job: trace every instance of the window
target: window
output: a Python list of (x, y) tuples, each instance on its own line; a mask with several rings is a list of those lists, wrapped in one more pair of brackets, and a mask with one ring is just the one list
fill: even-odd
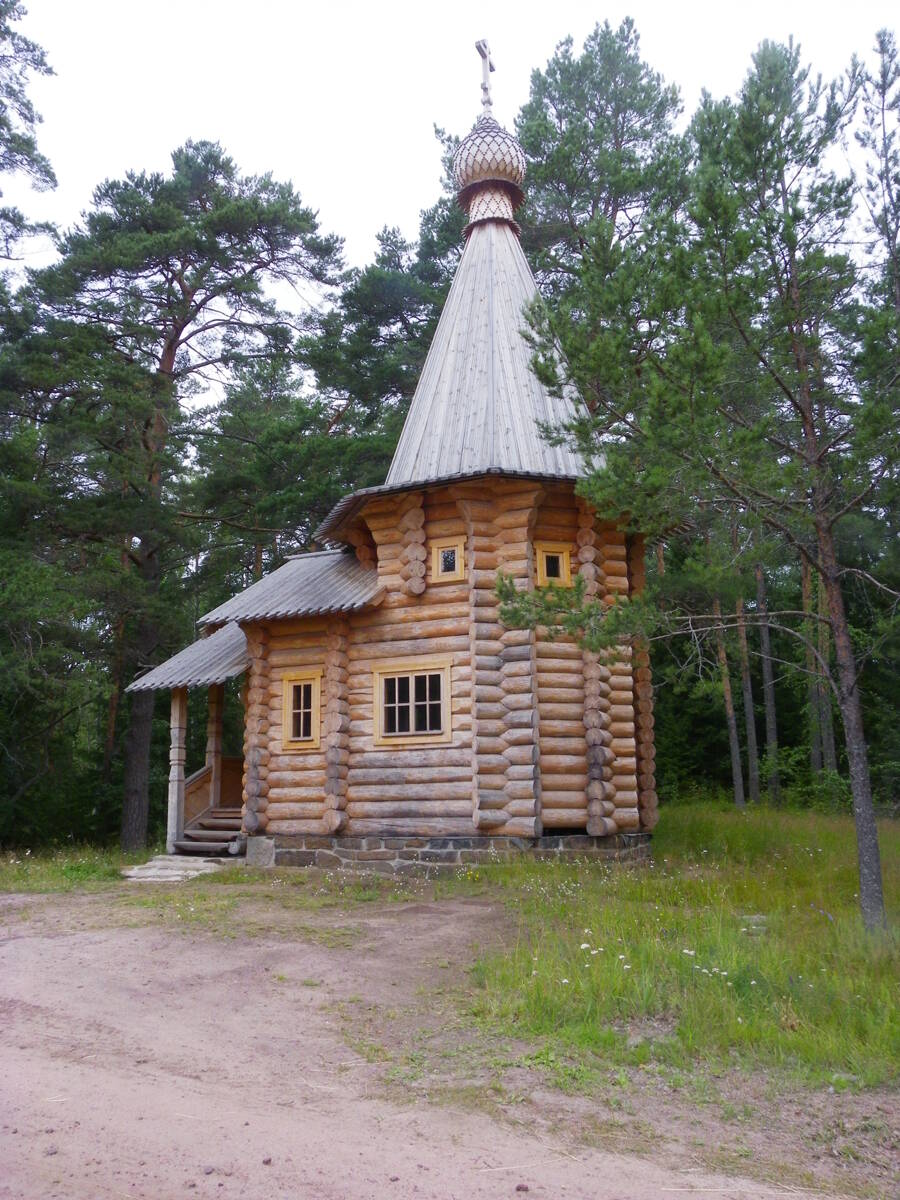
[(537, 586), (541, 587), (551, 585), (559, 587), (572, 587), (571, 564), (571, 546), (567, 543), (539, 542), (535, 544), (537, 576)]
[(304, 750), (317, 749), (320, 744), (320, 702), (322, 669), (299, 672), (293, 672), (283, 677), (283, 723), (282, 740), (284, 748), (294, 750)]
[(375, 711), (374, 740), (377, 745), (446, 743), (451, 740), (450, 675), (451, 659), (424, 657), (386, 663), (375, 669), (373, 702)]
[(465, 579), (465, 564), (464, 553), (465, 539), (461, 536), (431, 540), (432, 554), (432, 582), (436, 583)]

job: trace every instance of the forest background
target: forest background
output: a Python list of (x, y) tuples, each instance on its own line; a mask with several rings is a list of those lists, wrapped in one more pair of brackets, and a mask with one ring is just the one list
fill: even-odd
[[(833, 83), (821, 83), (793, 47), (763, 43), (730, 101), (705, 97), (685, 130), (678, 91), (643, 61), (635, 26), (598, 26), (581, 49), (565, 41), (533, 79), (515, 126), (529, 165), (521, 235), (544, 301), (530, 316), (537, 368), (552, 385), (578, 384), (589, 412), (572, 435), (591, 454), (602, 442), (607, 463), (586, 481), (586, 494), (610, 512), (627, 497), (630, 523), (648, 536), (648, 590), (626, 630), (648, 638), (654, 666), (658, 793), (664, 803), (716, 792), (731, 802), (860, 807), (862, 768), (876, 806), (896, 805), (900, 758), (895, 686), (897, 653), (896, 420), (900, 351), (900, 70), (893, 34), (873, 34), (874, 50)], [(196, 618), (311, 542), (313, 530), (343, 493), (382, 482), (461, 250), (464, 224), (448, 171), (456, 137), (438, 129), (448, 172), (414, 243), (385, 228), (370, 266), (345, 271), (340, 244), (287, 181), (243, 174), (221, 145), (192, 141), (173, 151), (171, 171), (102, 182), (78, 225), (55, 233), (57, 260), (22, 276), (14, 260), (35, 227), (18, 209), (0, 211), (7, 267), (0, 312), (0, 843), (26, 845), (75, 839), (140, 844), (163, 829), (168, 753), (168, 696), (123, 693), (131, 679), (193, 639)], [(27, 81), (50, 70), (42, 50), (17, 32), (23, 6), (0, 0), (0, 172), (52, 188), (53, 166), (41, 155)], [(624, 629), (585, 610), (578, 593), (564, 611), (510, 609), (510, 618), (560, 624), (600, 641)], [(202, 763), (206, 696), (192, 694), (187, 768)], [(240, 706), (236, 687), (229, 691), (226, 752), (240, 752)], [(563, 348), (566, 380), (549, 349)]]

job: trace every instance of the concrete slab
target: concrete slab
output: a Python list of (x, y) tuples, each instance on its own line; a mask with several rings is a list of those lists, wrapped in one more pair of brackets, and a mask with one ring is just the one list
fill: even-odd
[(158, 855), (144, 864), (124, 869), (121, 873), (127, 879), (140, 882), (181, 882), (205, 874), (212, 873), (219, 870), (224, 866), (233, 866), (241, 860), (232, 859), (193, 858), (179, 855)]

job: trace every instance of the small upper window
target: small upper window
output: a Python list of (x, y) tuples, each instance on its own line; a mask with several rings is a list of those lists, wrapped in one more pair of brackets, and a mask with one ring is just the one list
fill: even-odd
[(322, 669), (301, 672), (292, 672), (283, 678), (283, 733), (282, 740), (284, 747), (295, 750), (316, 749), (320, 744), (321, 707), (320, 703)]
[(464, 550), (465, 540), (462, 536), (432, 540), (432, 583), (460, 580), (465, 579), (465, 569)]
[(571, 548), (569, 544), (563, 543), (537, 542), (535, 546), (537, 586), (541, 587), (551, 585), (559, 587), (572, 587), (571, 562)]

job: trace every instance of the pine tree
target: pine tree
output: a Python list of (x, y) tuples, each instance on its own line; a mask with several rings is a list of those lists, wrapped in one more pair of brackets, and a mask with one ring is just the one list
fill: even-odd
[[(137, 173), (98, 186), (84, 222), (59, 240), (60, 262), (33, 276), (33, 291), (50, 317), (98, 331), (124, 362), (138, 366), (152, 379), (151, 405), (140, 429), (141, 468), (128, 482), (141, 502), (127, 553), (144, 594), (124, 664), (128, 674), (153, 664), (166, 649), (158, 611), (167, 541), (161, 515), (168, 508), (177, 472), (170, 460), (170, 436), (181, 420), (181, 404), (211, 378), (224, 378), (235, 363), (286, 346), (291, 336), (285, 319), (265, 292), (269, 283), (305, 280), (328, 284), (338, 263), (339, 242), (319, 233), (316, 219), (291, 186), (266, 177), (244, 177), (217, 144), (188, 142), (173, 154), (172, 175)], [(126, 849), (144, 844), (147, 829), (149, 757), (154, 707), (153, 693), (141, 692), (133, 696), (126, 740), (122, 842)]]

